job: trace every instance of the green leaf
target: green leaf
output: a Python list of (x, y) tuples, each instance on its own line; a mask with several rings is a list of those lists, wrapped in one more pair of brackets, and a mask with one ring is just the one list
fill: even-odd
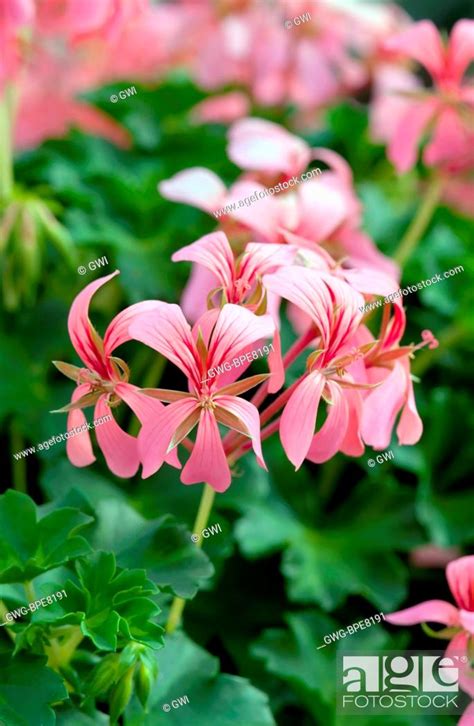
[[(208, 726), (213, 723), (225, 726), (273, 726), (275, 723), (268, 705), (268, 700), (265, 694), (253, 687), (246, 679), (234, 675), (219, 674), (218, 661), (191, 641), (181, 632), (166, 637), (166, 647), (156, 655), (159, 666), (160, 675), (150, 697), (148, 713), (144, 713), (137, 699), (133, 700), (126, 713), (125, 720), (126, 726), (155, 726), (163, 721), (163, 705), (170, 705), (173, 726)], [(172, 701), (187, 695), (189, 702), (175, 708), (171, 706)]]
[(375, 499), (372, 485), (366, 482), (358, 486), (350, 498), (322, 527), (315, 529), (301, 522), (289, 506), (275, 495), (261, 503), (252, 505), (236, 526), (236, 536), (245, 555), (253, 558), (283, 550), (282, 571), (288, 581), (288, 596), (295, 602), (320, 604), (326, 610), (336, 608), (349, 594), (362, 594), (378, 608), (387, 610), (396, 607), (405, 595), (406, 571), (392, 550), (408, 549), (421, 541), (421, 534), (416, 531), (413, 508), (408, 492), (388, 484), (379, 487)]
[(0, 582), (7, 583), (28, 581), (45, 571), (90, 552), (90, 547), (84, 538), (77, 535), (77, 531), (92, 521), (92, 518), (73, 508), (61, 508), (40, 519), (38, 510), (32, 499), (26, 495), (15, 491), (10, 490), (0, 497)]
[(50, 704), (67, 699), (68, 695), (67, 691), (60, 676), (45, 665), (45, 659), (35, 658), (28, 655), (22, 655), (12, 660), (0, 655), (0, 669), (1, 673), (0, 686), (0, 722), (13, 726), (55, 726), (55, 716)]

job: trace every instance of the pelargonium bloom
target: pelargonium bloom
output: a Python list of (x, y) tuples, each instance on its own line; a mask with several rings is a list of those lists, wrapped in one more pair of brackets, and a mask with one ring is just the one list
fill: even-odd
[(472, 85), (464, 78), (469, 65), (474, 58), (474, 20), (460, 20), (453, 27), (448, 44), (445, 46), (438, 30), (431, 21), (423, 20), (387, 40), (384, 46), (402, 58), (413, 59), (422, 65), (433, 79), (434, 89), (427, 90), (410, 82), (404, 74), (397, 80), (392, 73), (389, 81), (393, 93), (397, 94), (397, 82), (401, 83), (399, 90), (401, 94), (395, 104), (392, 95), (384, 95), (377, 97), (375, 106), (378, 137), (389, 141), (388, 156), (399, 172), (405, 172), (415, 164), (419, 145), (425, 132), (429, 131), (431, 137), (422, 157), (429, 167), (465, 157), (471, 149), (472, 129), (470, 118), (474, 109), (474, 93)]
[[(474, 642), (474, 556), (470, 555), (459, 558), (448, 563), (446, 570), (446, 575), (449, 587), (455, 601), (456, 605), (443, 600), (429, 600), (416, 605), (385, 616), (386, 621), (394, 625), (411, 625), (428, 622), (441, 624), (446, 627), (432, 634), (438, 638), (445, 639), (450, 641), (446, 650), (446, 655), (469, 655)], [(459, 682), (464, 691), (474, 697), (474, 673), (467, 667), (462, 667), (459, 674)], [(465, 714), (461, 723), (471, 723), (468, 719), (468, 715), (473, 712), (471, 707)]]
[[(287, 456), (298, 469), (306, 458), (317, 463), (327, 461), (339, 450), (350, 455), (362, 455), (364, 448), (359, 432), (361, 408), (361, 401), (357, 383), (350, 374), (350, 366), (365, 352), (365, 348), (353, 349), (352, 341), (362, 318), (359, 308), (364, 298), (342, 280), (323, 272), (295, 266), (283, 269), (264, 278), (264, 285), (293, 303), (307, 314), (313, 327), (318, 349), (309, 355), (307, 362), (307, 372), (296, 385), (282, 413), (280, 425), (280, 437)], [(329, 404), (328, 416), (321, 429), (315, 434), (317, 413), (322, 398)]]
[[(160, 402), (139, 394), (138, 388), (128, 382), (129, 370), (125, 362), (113, 355), (116, 348), (130, 339), (127, 326), (137, 315), (154, 309), (158, 303), (145, 301), (130, 306), (118, 314), (110, 323), (102, 340), (88, 317), (89, 304), (96, 291), (118, 274), (118, 270), (113, 273), (93, 281), (78, 294), (72, 304), (68, 319), (68, 330), (74, 349), (86, 367), (81, 368), (62, 362), (53, 362), (61, 372), (76, 382), (77, 386), (72, 395), (71, 403), (61, 410), (68, 411), (67, 430), (81, 426), (87, 421), (81, 409), (94, 405), (94, 418), (112, 414), (112, 418), (95, 428), (96, 437), (110, 470), (119, 477), (131, 477), (137, 472), (140, 462), (137, 439), (120, 428), (113, 415), (113, 410), (123, 401), (131, 408), (142, 424), (165, 408)], [(83, 467), (95, 461), (90, 436), (87, 430), (68, 439), (66, 447), (68, 457), (74, 466)], [(179, 465), (174, 451), (167, 461), (174, 466)]]
[(182, 371), (188, 380), (189, 393), (162, 389), (149, 389), (147, 393), (170, 404), (143, 427), (139, 435), (139, 444), (143, 465), (143, 478), (149, 477), (160, 468), (167, 455), (177, 447), (197, 425), (197, 435), (191, 454), (181, 474), (183, 484), (206, 482), (217, 491), (224, 491), (231, 484), (231, 474), (218, 427), (221, 424), (250, 438), (259, 465), (266, 469), (261, 450), (259, 413), (255, 406), (237, 395), (265, 380), (267, 375), (257, 375), (234, 383), (242, 371), (233, 361), (251, 344), (273, 336), (275, 328), (272, 318), (268, 315), (257, 316), (245, 308), (229, 303), (220, 310), (211, 310), (200, 318), (192, 330), (178, 305), (159, 302), (153, 311), (138, 316), (130, 326), (130, 335), (162, 354)]

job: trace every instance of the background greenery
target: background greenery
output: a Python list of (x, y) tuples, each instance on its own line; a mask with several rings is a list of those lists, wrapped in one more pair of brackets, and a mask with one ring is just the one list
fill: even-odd
[[(406, 298), (408, 326), (405, 342), (418, 341), (422, 330), (429, 327), (444, 344), (418, 356), (413, 369), (422, 381), (414, 387), (425, 434), (418, 446), (401, 448), (393, 441), (394, 460), (369, 470), (370, 449), (359, 461), (339, 456), (322, 466), (306, 464), (295, 474), (275, 437), (263, 444), (269, 474), (243, 459), (229, 492), (217, 497), (210, 523), (220, 523), (223, 532), (205, 541), (204, 552), (192, 545), (190, 534), (202, 486), (183, 487), (175, 470), (165, 467), (149, 479), (120, 480), (108, 471), (100, 454), (94, 466), (80, 470), (69, 464), (63, 443), (17, 462), (11, 454), (65, 431), (66, 415), (47, 413), (68, 402), (72, 386), (52, 367), (51, 360), (77, 361), (66, 332), (67, 313), (75, 294), (94, 278), (118, 268), (122, 274), (95, 297), (91, 314), (100, 332), (123, 306), (147, 298), (178, 301), (190, 267), (170, 262), (172, 252), (213, 229), (213, 221), (200, 211), (163, 200), (156, 191), (157, 182), (186, 167), (205, 165), (230, 183), (239, 172), (226, 158), (224, 126), (192, 127), (186, 114), (204, 95), (178, 73), (157, 89), (137, 86), (137, 95), (112, 106), (108, 98), (123, 86), (107, 87), (88, 97), (123, 123), (133, 133), (133, 148), (126, 152), (77, 131), (17, 157), (16, 182), (59, 203), (59, 217), (72, 236), (81, 266), (106, 254), (108, 267), (82, 276), (47, 244), (37, 298), (16, 312), (1, 312), (0, 409), (3, 488), (27, 492), (31, 499), (11, 491), (0, 500), (0, 595), (9, 610), (28, 600), (21, 583), (33, 583), (38, 597), (64, 587), (72, 593), (64, 603), (42, 609), (10, 630), (17, 633), (15, 645), (4, 631), (0, 632), (0, 720), (11, 726), (107, 724), (109, 710), (129, 726), (164, 724), (238, 726), (345, 724), (334, 712), (337, 651), (438, 647), (418, 627), (406, 631), (381, 624), (318, 651), (325, 635), (371, 615), (431, 598), (451, 599), (442, 569), (420, 569), (410, 563), (410, 551), (425, 543), (459, 547), (460, 554), (471, 552), (474, 541), (473, 497), (467, 482), (474, 456), (471, 444), (474, 422), (470, 393), (473, 347), (473, 223), (443, 207), (438, 210), (417, 251), (405, 266), (402, 282), (409, 285), (461, 264), (465, 273)], [(354, 100), (329, 111), (324, 128), (305, 136), (310, 143), (331, 146), (351, 163), (365, 210), (365, 227), (386, 254), (393, 253), (416, 208), (421, 169), (398, 181), (381, 148), (368, 141), (366, 106)], [(173, 368), (163, 368), (154, 352), (131, 343), (122, 350), (136, 384), (173, 386)], [(60, 627), (77, 628), (84, 621), (88, 633), (63, 673), (45, 667), (45, 638), (58, 637)], [(190, 599), (184, 614), (184, 630), (167, 637), (156, 624), (164, 625), (173, 594)], [(449, 11), (413, 2), (408, 10), (451, 23), (453, 7), (462, 15), (469, 3), (450, 4)], [(424, 726), (424, 717), (385, 717), (383, 724)], [(164, 714), (161, 705), (186, 694), (190, 704)], [(255, 109), (255, 114), (285, 123), (285, 115)], [(427, 723), (445, 725), (456, 719), (431, 717)], [(382, 723), (378, 718), (357, 718), (360, 725)], [(135, 683), (127, 692), (130, 667)], [(292, 331), (285, 327), (284, 340), (291, 341)], [(122, 425), (130, 424), (121, 406)]]

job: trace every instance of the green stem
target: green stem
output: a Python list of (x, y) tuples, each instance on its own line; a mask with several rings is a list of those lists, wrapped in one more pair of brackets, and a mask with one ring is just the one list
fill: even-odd
[[(2, 600), (0, 600), (0, 618), (3, 623), (7, 622), (5, 618), (7, 612), (9, 612)], [(6, 625), (6, 631), (8, 635), (12, 640), (14, 642), (16, 638), (16, 633), (9, 629), (8, 625)]]
[[(200, 536), (195, 546), (201, 547), (203, 540), (201, 536), (201, 531), (206, 527), (213, 503), (215, 495), (215, 490), (207, 484), (205, 484), (195, 522), (193, 528), (193, 533)], [(172, 604), (166, 626), (167, 633), (172, 633), (179, 624), (186, 602), (183, 598), (175, 597)]]
[(426, 229), (438, 204), (441, 195), (443, 184), (443, 179), (435, 175), (429, 184), (422, 202), (416, 215), (406, 231), (394, 256), (395, 260), (402, 266), (413, 252)]
[[(14, 460), (12, 468), (12, 472), (13, 488), (22, 493), (27, 493), (26, 461), (23, 457), (22, 459)], [(24, 449), (24, 440), (15, 421), (13, 421), (11, 428), (11, 451), (12, 459), (14, 454)]]
[(23, 583), (23, 584), (27, 598), (28, 598), (28, 603), (34, 602), (36, 600), (36, 596), (33, 584), (31, 581), (27, 581)]
[(11, 197), (13, 188), (13, 167), (12, 144), (12, 127), (13, 105), (13, 90), (11, 86), (6, 85), (3, 92), (3, 98), (0, 98), (0, 202), (8, 201)]

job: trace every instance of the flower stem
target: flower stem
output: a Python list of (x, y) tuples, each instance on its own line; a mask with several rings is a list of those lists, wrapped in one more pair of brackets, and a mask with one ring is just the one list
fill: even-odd
[(11, 197), (13, 185), (12, 128), (13, 104), (13, 88), (7, 84), (4, 88), (3, 93), (3, 98), (0, 96), (0, 202), (8, 201)]
[[(19, 460), (15, 460), (12, 466), (12, 477), (14, 489), (25, 494), (27, 491), (26, 460), (20, 458)], [(11, 427), (11, 449), (12, 457), (17, 452), (22, 450), (24, 445), (24, 441), (16, 421), (13, 421)]]
[(424, 198), (415, 216), (404, 235), (396, 252), (393, 258), (402, 266), (413, 252), (426, 229), (438, 204), (441, 195), (443, 184), (443, 178), (434, 175), (427, 188)]
[[(199, 539), (195, 545), (201, 548), (203, 540), (201, 536), (201, 531), (206, 527), (213, 503), (215, 495), (215, 491), (210, 485), (205, 484), (195, 522), (193, 526), (193, 533), (199, 535)], [(175, 629), (180, 621), (186, 602), (183, 598), (175, 597), (172, 604), (166, 626), (166, 633), (172, 633)]]

